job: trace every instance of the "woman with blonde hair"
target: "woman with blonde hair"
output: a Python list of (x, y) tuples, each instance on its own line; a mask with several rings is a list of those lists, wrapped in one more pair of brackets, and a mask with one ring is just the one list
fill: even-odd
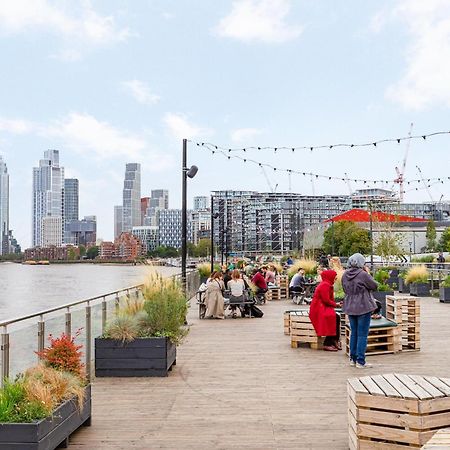
[[(234, 269), (231, 275), (231, 279), (228, 283), (228, 288), (231, 292), (230, 299), (230, 306), (233, 312), (233, 318), (237, 317), (236, 316), (236, 306), (244, 302), (244, 297), (245, 283), (241, 276), (239, 269)], [(241, 312), (242, 315), (242, 309)]]
[(222, 272), (217, 272), (212, 275), (211, 279), (207, 285), (207, 288), (205, 294), (205, 299), (206, 309), (205, 318), (224, 319), (224, 299), (222, 294), (224, 287), (222, 279)]

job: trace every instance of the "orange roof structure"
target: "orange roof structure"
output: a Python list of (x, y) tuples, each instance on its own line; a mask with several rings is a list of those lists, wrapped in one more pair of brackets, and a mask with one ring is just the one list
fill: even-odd
[[(349, 221), (356, 222), (370, 222), (370, 212), (366, 210), (360, 209), (352, 209), (324, 221), (327, 222)], [(375, 222), (427, 222), (426, 219), (402, 215), (391, 214), (379, 211), (372, 211), (372, 221)]]

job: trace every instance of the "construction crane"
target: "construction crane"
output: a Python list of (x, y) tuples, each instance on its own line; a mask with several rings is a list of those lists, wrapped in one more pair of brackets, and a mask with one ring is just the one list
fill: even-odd
[(312, 195), (315, 196), (315, 187), (313, 174), (311, 172), (310, 176), (312, 189)]
[[(403, 202), (404, 194), (404, 177), (406, 165), (407, 160), (410, 146), (411, 139), (407, 140), (406, 148), (401, 170), (397, 167), (395, 167), (395, 170), (397, 174), (397, 178), (393, 182), (399, 184), (399, 194), (400, 202)], [(411, 123), (410, 128), (408, 135), (409, 138), (411, 138), (413, 126), (413, 123)]]
[(352, 191), (352, 190), (349, 178), (347, 173), (343, 174), (345, 175), (345, 180), (349, 190), (349, 195), (351, 196), (353, 192)]
[(274, 188), (273, 187), (267, 174), (263, 165), (261, 165), (261, 170), (265, 178), (271, 193), (275, 193), (278, 186), (278, 183), (276, 184)]
[(427, 183), (423, 176), (422, 172), (419, 166), (416, 165), (416, 167), (418, 171), (423, 185), (427, 192), (429, 197), (430, 197), (431, 202), (435, 202), (434, 201), (433, 197), (429, 188), (431, 186), (427, 184)]

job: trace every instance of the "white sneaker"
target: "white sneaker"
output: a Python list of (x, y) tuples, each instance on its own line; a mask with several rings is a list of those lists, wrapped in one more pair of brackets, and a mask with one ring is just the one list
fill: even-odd
[(355, 367), (361, 369), (365, 369), (374, 367), (371, 365), (373, 364), (365, 363), (364, 365), (357, 363), (356, 363)]
[(351, 367), (355, 367), (356, 365), (355, 361), (351, 360), (349, 360), (349, 364)]

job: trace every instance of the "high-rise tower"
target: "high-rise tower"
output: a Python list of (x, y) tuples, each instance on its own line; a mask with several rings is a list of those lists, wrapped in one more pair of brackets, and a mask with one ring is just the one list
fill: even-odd
[(0, 155), (0, 255), (3, 255), (9, 253), (9, 176), (6, 164)]
[(141, 226), (141, 169), (139, 163), (127, 163), (126, 167), (123, 192), (122, 217), (122, 231), (127, 232), (131, 232), (133, 226)]
[(64, 242), (68, 244), (73, 243), (69, 228), (71, 223), (79, 220), (79, 179), (69, 178), (64, 180)]

